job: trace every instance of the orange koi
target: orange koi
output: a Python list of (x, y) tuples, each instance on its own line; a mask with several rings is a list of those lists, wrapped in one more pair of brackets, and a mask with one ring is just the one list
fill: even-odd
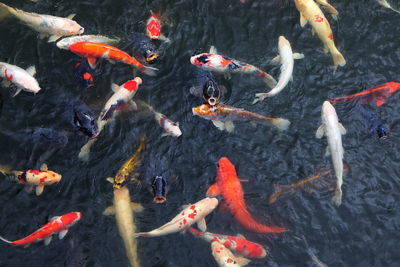
[(280, 233), (286, 231), (286, 228), (276, 227), (272, 227), (261, 224), (252, 217), (247, 208), (244, 198), (242, 187), (236, 173), (235, 166), (225, 156), (219, 159), (219, 166), (217, 176), (216, 183), (210, 186), (207, 192), (207, 196), (213, 196), (222, 195), (226, 207), (238, 222), (247, 229), (259, 233)]
[(377, 86), (371, 89), (365, 90), (361, 92), (346, 96), (333, 98), (329, 99), (330, 102), (335, 105), (341, 101), (345, 103), (349, 103), (350, 102), (355, 101), (361, 104), (366, 104), (374, 100), (378, 107), (382, 106), (390, 95), (400, 90), (400, 83), (394, 82), (389, 82)]

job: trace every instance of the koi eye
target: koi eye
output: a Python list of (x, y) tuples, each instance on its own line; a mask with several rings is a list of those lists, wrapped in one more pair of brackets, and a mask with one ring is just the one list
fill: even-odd
[(84, 32), (84, 28), (82, 27), (80, 27), (79, 30), (79, 32), (83, 33)]

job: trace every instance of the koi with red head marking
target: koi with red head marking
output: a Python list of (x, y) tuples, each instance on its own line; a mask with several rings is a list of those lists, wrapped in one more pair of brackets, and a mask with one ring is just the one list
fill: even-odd
[(223, 267), (238, 267), (247, 265), (250, 261), (251, 260), (246, 259), (246, 258), (234, 256), (232, 252), (221, 243), (217, 241), (213, 241), (212, 240), (211, 245), (212, 254), (218, 265), (218, 266)]
[(208, 242), (218, 241), (219, 242), (236, 254), (248, 258), (263, 258), (267, 256), (267, 252), (262, 245), (249, 241), (242, 236), (238, 234), (236, 237), (232, 236), (223, 235), (209, 232), (201, 232), (197, 230), (192, 227), (191, 226), (188, 230), (195, 236), (199, 237), (204, 240)]
[(247, 209), (247, 206), (245, 202), (242, 187), (236, 173), (235, 166), (225, 156), (219, 159), (219, 166), (217, 176), (216, 183), (210, 186), (207, 192), (207, 196), (213, 196), (222, 195), (225, 205), (239, 223), (247, 229), (259, 233), (280, 233), (286, 231), (286, 228), (276, 227), (272, 227), (261, 224), (253, 218)]
[(151, 39), (157, 39), (169, 42), (170, 40), (161, 33), (161, 22), (160, 17), (158, 14), (151, 12), (150, 10), (151, 14), (147, 21), (146, 26), (146, 35)]
[(50, 243), (53, 234), (58, 233), (61, 240), (68, 232), (68, 228), (74, 225), (82, 217), (82, 213), (78, 212), (71, 212), (61, 216), (53, 217), (50, 221), (40, 228), (31, 234), (24, 238), (19, 240), (14, 241), (10, 241), (2, 237), (0, 237), (1, 240), (10, 244), (15, 245), (19, 245), (26, 246), (32, 243), (44, 240), (46, 246)]
[(36, 71), (35, 66), (30, 67), (25, 70), (17, 66), (1, 62), (0, 61), (0, 78), (3, 78), (2, 85), (7, 86), (14, 85), (17, 89), (14, 95), (15, 96), (22, 90), (36, 94), (41, 90), (41, 89), (37, 81), (33, 76), (35, 75)]
[(125, 63), (134, 67), (146, 74), (150, 76), (154, 76), (156, 75), (155, 71), (158, 69), (142, 65), (136, 58), (131, 56), (125, 52), (115, 47), (108, 45), (99, 43), (85, 42), (78, 42), (70, 45), (69, 50), (80, 56), (87, 58), (89, 64), (92, 68), (96, 67), (98, 58), (103, 58), (113, 62), (120, 62)]
[(378, 107), (382, 106), (386, 101), (388, 97), (399, 90), (400, 90), (400, 83), (394, 82), (389, 82), (377, 86), (371, 89), (365, 90), (361, 92), (346, 96), (333, 98), (329, 99), (332, 104), (336, 104), (342, 101), (345, 103), (352, 102), (357, 102), (361, 104), (366, 104), (370, 102), (374, 101)]

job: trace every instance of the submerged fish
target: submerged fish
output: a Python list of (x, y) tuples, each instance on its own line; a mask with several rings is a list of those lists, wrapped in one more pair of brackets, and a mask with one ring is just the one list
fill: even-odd
[[(343, 66), (347, 63), (340, 51), (336, 48), (332, 31), (330, 25), (328, 21), (321, 10), (317, 4), (314, 0), (294, 0), (296, 7), (300, 13), (300, 23), (303, 28), (309, 21), (313, 29), (313, 32), (315, 32), (324, 44), (324, 50), (330, 53), (333, 59), (335, 71), (338, 66)], [(337, 10), (328, 4), (326, 0), (317, 0), (317, 2), (326, 6), (333, 17), (336, 19), (338, 14)]]
[(41, 89), (37, 81), (34, 77), (36, 70), (35, 66), (30, 67), (25, 70), (17, 66), (1, 62), (0, 61), (0, 77), (3, 79), (2, 84), (3, 86), (8, 87), (12, 85), (16, 86), (17, 90), (13, 96), (16, 96), (22, 90), (34, 93), (34, 94), (38, 93)]
[(263, 78), (264, 81), (269, 87), (274, 88), (277, 83), (273, 77), (267, 73), (252, 65), (221, 55), (216, 54), (216, 51), (214, 47), (211, 47), (209, 53), (203, 53), (195, 55), (190, 58), (190, 62), (194, 65), (205, 70), (218, 72), (223, 73), (243, 73), (257, 76)]
[(280, 233), (286, 231), (286, 228), (276, 227), (272, 227), (264, 225), (258, 222), (252, 217), (247, 208), (244, 198), (243, 190), (236, 172), (235, 166), (225, 157), (220, 158), (218, 163), (219, 165), (215, 184), (210, 186), (206, 194), (211, 197), (221, 195), (224, 201), (224, 205), (238, 222), (247, 229), (259, 233)]
[(57, 40), (63, 36), (68, 36), (81, 34), (84, 32), (84, 28), (82, 27), (76, 22), (71, 19), (76, 15), (72, 14), (66, 18), (27, 12), (17, 9), (8, 6), (0, 2), (0, 19), (4, 18), (8, 16), (12, 16), (18, 19), (23, 23), (32, 29), (40, 33), (40, 36), (43, 38), (49, 36), (49, 42), (53, 42)]
[(27, 185), (29, 191), (32, 190), (33, 186), (36, 186), (36, 195), (38, 196), (42, 194), (45, 186), (48, 186), (57, 183), (61, 180), (62, 177), (63, 176), (55, 172), (48, 170), (47, 164), (43, 164), (39, 170), (14, 171), (11, 171), (9, 167), (0, 167), (0, 172), (7, 175), (11, 175), (13, 180), (18, 183)]
[(218, 265), (218, 266), (223, 267), (238, 267), (247, 265), (250, 261), (250, 260), (240, 257), (233, 255), (233, 253), (227, 248), (224, 245), (217, 241), (213, 241), (212, 240), (211, 245), (212, 254)]
[(161, 33), (161, 25), (160, 16), (157, 14), (151, 11), (150, 12), (150, 16), (147, 21), (146, 26), (146, 35), (151, 39), (156, 39), (161, 40), (166, 42), (170, 42), (170, 40)]
[(190, 226), (196, 223), (201, 231), (206, 231), (206, 226), (205, 217), (213, 211), (218, 205), (218, 198), (210, 198), (208, 197), (201, 200), (194, 204), (186, 206), (177, 216), (175, 216), (172, 220), (160, 227), (149, 232), (134, 233), (134, 237), (153, 237), (166, 235), (187, 230)]
[(122, 237), (130, 264), (133, 267), (140, 267), (139, 258), (137, 254), (137, 241), (131, 236), (136, 230), (136, 226), (133, 213), (142, 211), (143, 207), (138, 203), (131, 202), (130, 195), (126, 182), (128, 182), (128, 178), (137, 167), (140, 161), (142, 151), (143, 151), (145, 143), (145, 135), (143, 134), (140, 138), (140, 143), (136, 151), (122, 166), (117, 173), (114, 179), (110, 177), (107, 180), (113, 184), (114, 192), (114, 197), (113, 206), (107, 207), (103, 213), (105, 215), (110, 215), (115, 214), (117, 224), (120, 236)]
[(233, 120), (240, 121), (249, 121), (262, 123), (266, 123), (274, 126), (280, 130), (284, 131), (289, 127), (290, 123), (288, 120), (280, 118), (273, 118), (264, 116), (241, 109), (221, 104), (219, 104), (212, 106), (208, 104), (203, 104), (203, 105), (193, 108), (192, 109), (193, 114), (212, 121), (214, 125), (220, 130), (225, 130), (229, 132), (233, 132), (234, 128)]
[(158, 203), (163, 203), (167, 201), (167, 197), (168, 189), (170, 183), (172, 179), (172, 176), (169, 164), (169, 156), (168, 158), (164, 156), (160, 158), (159, 156), (152, 156), (149, 161), (145, 177), (145, 182), (149, 190), (152, 194), (153, 198), (153, 202)]
[(78, 36), (66, 37), (56, 43), (57, 47), (61, 49), (69, 50), (70, 46), (75, 43), (82, 42), (89, 42), (100, 43), (110, 45), (116, 45), (120, 42), (120, 38), (110, 38), (106, 36), (98, 35), (80, 35)]
[(218, 241), (220, 243), (237, 255), (248, 258), (263, 258), (267, 256), (267, 252), (262, 245), (249, 241), (243, 236), (239, 234), (240, 235), (234, 236), (230, 236), (219, 234), (212, 233), (208, 232), (201, 232), (191, 227), (190, 226), (189, 230), (193, 235), (202, 239), (208, 242)]
[(28, 236), (22, 239), (14, 241), (10, 241), (2, 237), (0, 237), (1, 240), (10, 244), (15, 245), (29, 246), (32, 243), (44, 240), (45, 245), (48, 245), (51, 241), (53, 234), (59, 233), (59, 239), (63, 239), (68, 232), (68, 228), (74, 225), (82, 217), (82, 213), (78, 212), (72, 212), (59, 216), (53, 217), (50, 221), (34, 232)]
[(94, 69), (97, 65), (97, 59), (102, 58), (106, 59), (112, 62), (121, 62), (132, 66), (138, 69), (144, 73), (150, 76), (155, 76), (156, 74), (155, 72), (157, 69), (151, 67), (145, 66), (136, 59), (125, 52), (115, 47), (108, 45), (99, 43), (85, 42), (78, 42), (70, 45), (69, 50), (74, 53), (80, 56), (87, 58), (89, 65)]
[(128, 46), (131, 50), (132, 51), (132, 55), (142, 63), (146, 63), (151, 64), (155, 63), (159, 57), (159, 53), (157, 48), (150, 38), (140, 33), (138, 33), (134, 32), (130, 34), (130, 41)]
[[(333, 179), (332, 175), (335, 169), (329, 169), (312, 175), (312, 176), (308, 177), (290, 185), (286, 185), (274, 184), (274, 192), (269, 198), (269, 203), (271, 204), (275, 202), (283, 195), (290, 192), (294, 192), (296, 190), (300, 190), (312, 193), (317, 191), (324, 190), (335, 190), (337, 183), (335, 179)], [(349, 167), (345, 165), (343, 171), (346, 172), (349, 170)]]
[(361, 105), (357, 105), (356, 110), (358, 110), (360, 114), (364, 119), (366, 123), (368, 128), (375, 134), (376, 134), (379, 139), (386, 139), (388, 136), (389, 130), (387, 126), (382, 123), (374, 112), (369, 110), (365, 108)]
[(294, 53), (292, 51), (291, 46), (288, 40), (284, 36), (280, 36), (278, 45), (279, 49), (279, 55), (272, 60), (276, 63), (281, 63), (281, 73), (279, 77), (279, 80), (276, 86), (272, 90), (267, 93), (258, 93), (255, 95), (256, 97), (252, 104), (254, 104), (265, 99), (265, 98), (274, 96), (282, 91), (289, 82), (289, 80), (293, 79), (292, 75), (294, 66), (294, 59), (300, 59), (304, 58), (304, 54)]
[(214, 77), (211, 72), (200, 69), (196, 69), (196, 78), (195, 85), (190, 88), (190, 93), (197, 97), (203, 98), (208, 104), (213, 105), (218, 104), (220, 97), (224, 95), (227, 91), (226, 86), (218, 85)]
[(321, 114), (322, 124), (317, 130), (316, 135), (317, 138), (321, 138), (326, 135), (328, 142), (327, 155), (331, 154), (332, 161), (337, 179), (337, 187), (335, 191), (334, 197), (332, 199), (333, 205), (340, 206), (342, 202), (342, 191), (341, 187), (343, 183), (343, 158), (344, 150), (342, 144), (342, 140), (341, 135), (346, 134), (346, 130), (341, 123), (339, 123), (338, 117), (334, 108), (329, 101), (325, 101), (322, 106), (322, 110)]
[(387, 1), (388, 0), (377, 0), (378, 3), (384, 7), (390, 9), (395, 12), (400, 14), (400, 11), (396, 9), (393, 8)]
[(382, 106), (390, 95), (400, 90), (400, 83), (394, 82), (389, 82), (377, 86), (371, 89), (365, 90), (361, 92), (346, 96), (333, 98), (328, 100), (333, 104), (336, 104), (342, 101), (345, 103), (353, 102), (357, 102), (361, 104), (366, 104), (370, 102), (374, 101), (378, 107)]
[(93, 69), (91, 68), (90, 67), (88, 62), (86, 61), (80, 61), (75, 64), (74, 68), (74, 72), (75, 76), (78, 80), (81, 87), (85, 89), (94, 86), (94, 77), (95, 73)]

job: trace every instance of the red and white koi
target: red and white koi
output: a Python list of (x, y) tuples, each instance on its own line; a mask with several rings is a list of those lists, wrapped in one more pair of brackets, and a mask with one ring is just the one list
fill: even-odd
[(50, 221), (40, 228), (31, 234), (24, 238), (19, 240), (14, 241), (10, 241), (2, 237), (0, 237), (1, 240), (8, 243), (13, 245), (24, 246), (28, 246), (32, 243), (37, 242), (44, 240), (45, 245), (47, 245), (51, 242), (52, 234), (59, 233), (59, 239), (63, 239), (68, 232), (68, 228), (72, 226), (78, 222), (82, 216), (82, 212), (72, 212), (59, 216), (53, 217)]
[(236, 237), (213, 233), (207, 232), (201, 232), (191, 227), (188, 230), (195, 236), (199, 237), (205, 241), (210, 242), (217, 241), (222, 244), (236, 254), (248, 258), (263, 258), (267, 256), (267, 252), (262, 245), (249, 241), (243, 236), (239, 234)]
[(110, 38), (106, 36), (98, 35), (78, 35), (80, 36), (75, 36), (67, 37), (62, 39), (56, 43), (57, 47), (61, 49), (69, 50), (70, 45), (80, 42), (89, 42), (100, 43), (110, 45), (116, 45), (120, 42), (120, 38)]
[(10, 174), (14, 176), (14, 181), (19, 182), (17, 183), (28, 185), (30, 190), (34, 186), (36, 186), (36, 195), (40, 195), (43, 193), (44, 187), (57, 183), (61, 180), (62, 177), (63, 176), (55, 172), (48, 170), (47, 164), (43, 164), (40, 168), (40, 170), (13, 171), (10, 171), (8, 167), (0, 167), (0, 172), (4, 174)]
[(154, 115), (154, 117), (157, 122), (165, 131), (162, 135), (162, 137), (167, 136), (171, 136), (178, 137), (182, 135), (182, 133), (179, 127), (179, 122), (176, 123), (171, 120), (166, 116), (163, 114), (158, 112), (151, 106), (143, 101), (139, 100), (135, 100), (136, 103), (150, 110)]
[(250, 261), (250, 260), (240, 257), (234, 256), (231, 251), (224, 246), (224, 245), (217, 241), (212, 241), (211, 246), (212, 254), (218, 265), (218, 266), (223, 267), (238, 267), (247, 265)]
[[(142, 83), (142, 79), (139, 76), (134, 79), (126, 82), (120, 86), (113, 84), (111, 89), (115, 92), (111, 97), (106, 103), (97, 120), (98, 134), (99, 135), (106, 125), (115, 118), (122, 109), (127, 105), (132, 105), (136, 110), (136, 104), (132, 100), (138, 89), (140, 84)], [(84, 161), (87, 161), (89, 158), (90, 149), (97, 139), (97, 136), (90, 139), (81, 149), (79, 154), (79, 158)]]
[(12, 16), (18, 19), (23, 23), (32, 29), (40, 33), (40, 38), (49, 37), (49, 42), (53, 42), (57, 40), (63, 36), (68, 36), (82, 34), (85, 29), (72, 19), (76, 14), (72, 14), (65, 18), (48, 15), (27, 12), (17, 9), (8, 6), (0, 2), (0, 20), (8, 16)]
[(271, 88), (273, 88), (276, 86), (277, 82), (271, 75), (267, 73), (252, 65), (221, 55), (216, 54), (217, 52), (215, 48), (211, 47), (209, 53), (202, 53), (191, 57), (190, 61), (192, 64), (205, 70), (223, 73), (242, 73), (254, 75), (263, 78), (264, 82)]
[(17, 90), (14, 95), (15, 97), (22, 90), (34, 93), (34, 94), (38, 93), (41, 89), (37, 81), (33, 76), (35, 75), (36, 71), (35, 66), (30, 67), (25, 70), (17, 66), (1, 62), (0, 61), (0, 77), (3, 78), (2, 85), (6, 87), (13, 85), (17, 86)]
[(166, 42), (170, 42), (170, 39), (164, 36), (161, 32), (161, 23), (160, 16), (157, 14), (150, 11), (150, 16), (147, 21), (146, 26), (146, 35), (151, 39), (157, 39), (162, 40)]
[(74, 43), (69, 46), (69, 50), (74, 53), (80, 56), (87, 58), (89, 65), (94, 69), (97, 65), (97, 58), (103, 58), (111, 62), (121, 62), (132, 66), (136, 68), (146, 74), (150, 76), (154, 76), (156, 75), (155, 71), (159, 70), (158, 69), (146, 66), (142, 64), (135, 58), (131, 56), (127, 53), (115, 47), (105, 44), (90, 42), (77, 42), (79, 43)]
[(192, 205), (189, 205), (170, 221), (162, 226), (149, 232), (134, 233), (134, 237), (140, 237), (138, 236), (146, 237), (150, 237), (161, 236), (184, 231), (188, 229), (192, 225), (196, 223), (201, 231), (206, 231), (206, 226), (205, 217), (213, 211), (218, 205), (218, 198), (207, 198), (209, 197), (203, 199)]

